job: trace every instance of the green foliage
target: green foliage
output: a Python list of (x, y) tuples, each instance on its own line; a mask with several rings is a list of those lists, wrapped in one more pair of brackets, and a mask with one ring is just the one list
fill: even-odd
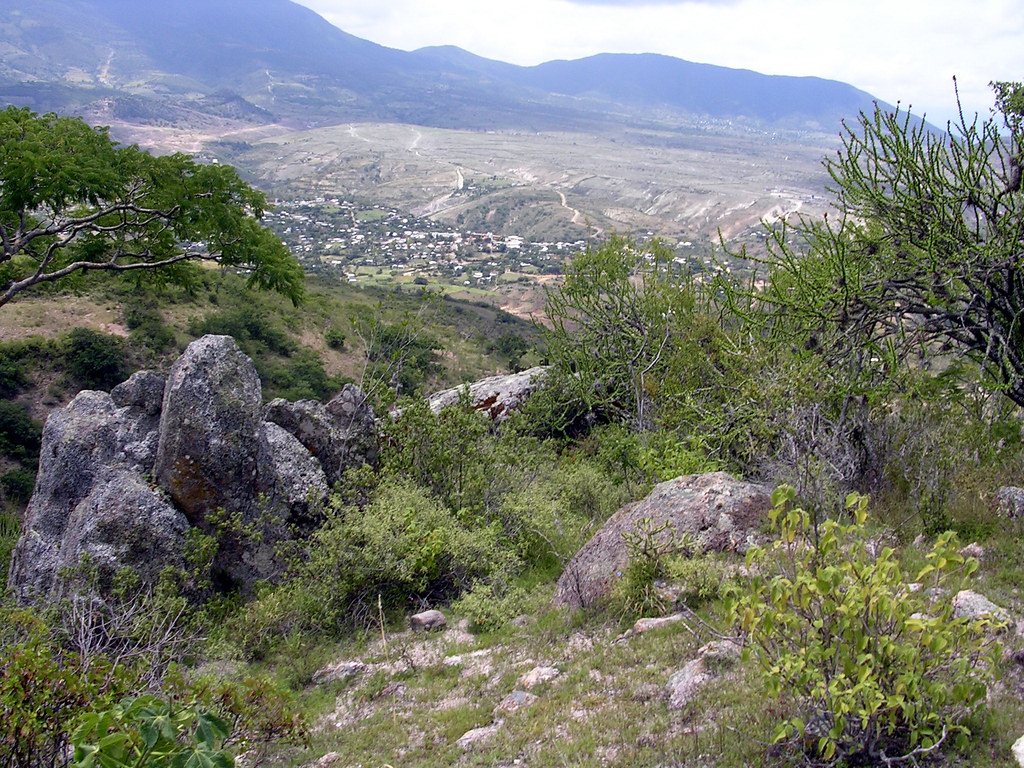
[(86, 387), (91, 388), (109, 389), (126, 379), (127, 363), (123, 340), (119, 337), (103, 333), (87, 328), (76, 328), (66, 335), (64, 343), (64, 360), (67, 371), (79, 382)]
[(23, 469), (12, 469), (0, 476), (0, 498), (13, 502), (18, 505), (25, 505), (33, 493), (36, 476), (34, 472)]
[(232, 768), (235, 760), (222, 746), (229, 734), (229, 725), (223, 720), (202, 708), (190, 706), (174, 706), (152, 695), (144, 695), (118, 703), (107, 710), (85, 714), (73, 734), (75, 768)]
[(672, 253), (658, 241), (642, 245), (618, 236), (574, 259), (566, 266), (565, 279), (558, 291), (547, 292), (546, 314), (551, 327), (544, 329), (544, 340), (557, 377), (554, 386), (567, 390), (590, 411), (623, 422), (638, 430), (650, 428), (654, 419), (650, 387), (658, 380), (677, 314), (692, 310), (694, 295), (669, 273)]
[(296, 350), (296, 344), (280, 326), (272, 320), (270, 313), (255, 302), (240, 302), (234, 306), (217, 311), (200, 320), (194, 320), (189, 323), (189, 332), (195, 336), (211, 334), (232, 336), (242, 349), (252, 357), (259, 357), (269, 352), (284, 356), (292, 355)]
[(690, 537), (678, 534), (669, 521), (657, 524), (648, 517), (638, 522), (635, 530), (624, 532), (623, 539), (629, 559), (621, 579), (615, 582), (612, 601), (621, 606), (623, 615), (631, 618), (666, 615), (673, 607), (664, 587), (670, 573), (670, 560), (693, 557), (697, 549)]
[(900, 110), (863, 115), (858, 125), (845, 129), (843, 149), (825, 164), (835, 184), (840, 219), (800, 220), (792, 232), (786, 227), (770, 229), (767, 284), (757, 300), (771, 334), (817, 350), (854, 381), (891, 371), (911, 354), (926, 354), (942, 343), (975, 360), (1013, 402), (1024, 405), (1024, 336), (1019, 309), (1024, 288), (1019, 246), (1024, 236), (1024, 189), (1021, 184), (1024, 138), (1019, 107), (1024, 91), (1019, 83), (995, 83), (997, 113), (987, 120), (952, 124), (949, 135), (931, 132), (925, 123)]
[(336, 327), (332, 327), (325, 333), (325, 342), (329, 348), (340, 351), (344, 348), (346, 337), (345, 333)]
[(105, 660), (99, 659), (90, 664), (80, 655), (63, 649), (51, 641), (45, 622), (28, 611), (4, 608), (1, 615), (3, 622), (0, 632), (0, 732), (0, 763), (11, 768), (55, 768), (65, 764), (70, 732), (77, 718), (93, 707), (103, 707), (122, 689), (125, 682)]
[(302, 399), (329, 400), (341, 387), (341, 382), (328, 375), (319, 356), (313, 350), (302, 348), (282, 363), (265, 365), (261, 376), (275, 395), (294, 401)]
[(515, 556), (502, 544), (499, 527), (463, 521), (423, 490), (402, 479), (384, 479), (366, 506), (329, 509), (326, 523), (310, 536), (286, 583), (276, 589), (267, 588), (239, 619), (242, 624), (230, 633), (242, 640), (242, 651), (258, 658), (271, 648), (275, 638), (298, 632), (342, 633), (346, 630), (369, 625), (377, 619), (377, 598), (390, 609), (447, 601), (476, 583), (506, 580), (516, 567)]
[(360, 331), (366, 344), (366, 357), (371, 364), (367, 372), (369, 389), (376, 389), (379, 385), (396, 395), (415, 395), (423, 382), (440, 371), (436, 351), (440, 349), (439, 342), (425, 331), (422, 316), (416, 315), (406, 317), (399, 323), (386, 323), (379, 317), (375, 317), (361, 324)]
[(27, 465), (32, 465), (38, 460), (41, 438), (41, 426), (32, 419), (27, 410), (21, 403), (0, 399), (0, 454)]
[(798, 709), (779, 725), (775, 738), (805, 745), (831, 764), (847, 759), (898, 759), (916, 749), (927, 750), (949, 738), (961, 744), (968, 734), (963, 717), (985, 701), (986, 684), (998, 655), (998, 646), (986, 636), (992, 622), (952, 617), (952, 598), (962, 581), (978, 567), (977, 561), (959, 555), (953, 533), (938, 536), (917, 579), (924, 587), (912, 592), (892, 548), (870, 538), (866, 529), (867, 499), (852, 493), (848, 500), (849, 524), (828, 520), (815, 527), (808, 513), (792, 504), (796, 491), (782, 485), (773, 495), (772, 525), (779, 537), (770, 548), (751, 548), (746, 561), (755, 574), (732, 605), (731, 613), (763, 670), (769, 690), (792, 697)]
[(526, 599), (526, 593), (520, 586), (478, 582), (460, 596), (452, 605), (452, 610), (468, 619), (471, 631), (476, 632), (484, 632), (495, 631), (522, 613)]
[(7, 577), (11, 555), (21, 532), (21, 520), (16, 514), (0, 510), (0, 576), (3, 580), (0, 584), (0, 591), (5, 591)]
[(119, 147), (104, 128), (92, 128), (80, 119), (50, 114), (39, 116), (27, 109), (10, 106), (0, 112), (0, 233), (4, 248), (0, 254), (1, 306), (32, 286), (50, 283), (90, 271), (132, 272), (170, 269), (177, 280), (185, 277), (180, 268), (187, 261), (213, 259), (226, 266), (247, 270), (249, 286), (276, 290), (297, 303), (303, 298), (303, 272), (286, 247), (257, 221), (266, 207), (265, 196), (242, 181), (234, 169), (223, 165), (200, 165), (184, 154), (155, 157), (134, 146)]
[(489, 438), (489, 418), (472, 408), (464, 392), (458, 403), (443, 409), (435, 416), (424, 399), (410, 401), (395, 420), (386, 426), (381, 457), (383, 470), (389, 474), (400, 475), (427, 489), (450, 510), (477, 513), (482, 512), (495, 468), (491, 460), (494, 450), (494, 441)]

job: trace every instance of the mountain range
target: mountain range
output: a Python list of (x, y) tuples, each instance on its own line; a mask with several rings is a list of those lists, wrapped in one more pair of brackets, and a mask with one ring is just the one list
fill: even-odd
[(653, 54), (603, 54), (575, 61), (554, 61), (528, 68), (485, 59), (454, 47), (433, 47), (405, 53), (346, 34), (307, 8), (285, 0), (0, 0), (0, 99), (36, 109), (86, 112), (103, 108), (113, 118), (145, 123), (182, 123), (203, 115), (254, 123), (284, 122), (303, 127), (372, 120), (461, 129), (573, 130), (611, 124), (665, 125), (682, 116), (744, 121), (767, 126), (832, 131), (838, 120), (872, 108), (873, 97), (846, 84), (817, 78), (778, 77), (690, 62)]

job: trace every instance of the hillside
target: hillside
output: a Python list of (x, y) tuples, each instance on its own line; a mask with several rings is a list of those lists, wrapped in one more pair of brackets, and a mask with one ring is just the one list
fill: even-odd
[(40, 109), (80, 109), (143, 122), (189, 122), (188, 112), (224, 118), (223, 110), (202, 101), (218, 94), (245, 101), (248, 112), (235, 114), (247, 122), (286, 121), (306, 125), (359, 121), (383, 121), (462, 129), (581, 130), (610, 125), (666, 123), (681, 115), (744, 120), (775, 127), (829, 129), (840, 119), (871, 108), (871, 96), (844, 84), (812, 78), (773, 77), (657, 56), (607, 55), (524, 68), (486, 60), (456, 49), (432, 48), (406, 53), (362, 40), (335, 28), (309, 10), (286, 0), (187, 2), (140, 4), (122, 0), (3, 0), (0, 36), (5, 41), (0, 58), (0, 97)]

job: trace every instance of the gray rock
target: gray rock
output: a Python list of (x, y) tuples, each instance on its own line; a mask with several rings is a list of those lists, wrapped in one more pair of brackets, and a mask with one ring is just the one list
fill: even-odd
[(496, 708), (497, 711), (512, 712), (532, 704), (537, 701), (538, 697), (525, 691), (518, 690), (514, 690), (503, 698)]
[(953, 617), (958, 618), (966, 618), (970, 620), (989, 619), (1012, 626), (1013, 622), (1009, 612), (994, 603), (982, 594), (969, 590), (962, 590), (953, 597)]
[(154, 473), (160, 486), (167, 490), (192, 524), (208, 532), (213, 530), (212, 520), (222, 511), (228, 516), (239, 514), (244, 522), (250, 522), (255, 513), (253, 504), (258, 470), (261, 394), (261, 384), (252, 361), (240, 351), (231, 337), (209, 335), (192, 342), (171, 369), (165, 390)]
[(489, 725), (472, 729), (461, 736), (456, 743), (459, 747), (465, 750), (492, 737), (503, 725), (503, 721), (499, 720)]
[(669, 616), (653, 618), (642, 618), (636, 621), (633, 627), (633, 631), (634, 635), (638, 635), (650, 630), (659, 628), (683, 621), (683, 614), (674, 614)]
[(328, 493), (328, 483), (320, 464), (298, 440), (282, 428), (270, 422), (263, 422), (260, 437), (263, 456), (260, 465), (260, 490), (274, 508), (280, 511), (289, 524), (311, 529), (320, 519)]
[(133, 470), (115, 467), (73, 509), (60, 536), (43, 536), (39, 529), (29, 526), (17, 545), (8, 581), (21, 601), (33, 601), (58, 599), (66, 589), (58, 576), (63, 570), (77, 567), (86, 555), (98, 578), (97, 587), (104, 594), (113, 584), (114, 577), (121, 568), (130, 568), (144, 583), (155, 584), (164, 568), (185, 566), (184, 547), (189, 526), (183, 515), (161, 494), (150, 486)]
[(129, 379), (114, 387), (110, 393), (111, 397), (116, 405), (120, 407), (134, 406), (140, 409), (149, 416), (155, 416), (159, 414), (162, 408), (166, 379), (159, 373), (152, 371), (139, 371), (131, 375)]
[(263, 413), (264, 418), (284, 429), (298, 440), (320, 463), (329, 484), (338, 482), (348, 467), (358, 467), (365, 463), (374, 466), (378, 456), (378, 434), (373, 412), (359, 388), (349, 384), (326, 405), (310, 400), (291, 402), (281, 399), (276, 399), (267, 404)]
[(732, 667), (739, 661), (741, 653), (740, 647), (731, 641), (725, 640), (710, 643), (699, 650), (697, 658), (687, 663), (682, 669), (671, 675), (666, 685), (669, 698), (669, 709), (676, 710), (684, 708), (698, 691), (709, 682), (719, 676)]
[(58, 567), (71, 564), (61, 553), (72, 517), (79, 505), (116, 476), (128, 472), (135, 473), (139, 479), (151, 468), (157, 439), (157, 418), (134, 406), (117, 407), (110, 394), (83, 390), (66, 406), (51, 412), (43, 431), (39, 469), (34, 492), (25, 512), (22, 535), (13, 551), (8, 584), (22, 600), (42, 599), (49, 595)]
[(466, 386), (451, 388), (434, 394), (428, 397), (428, 405), (435, 414), (440, 412), (443, 408), (457, 403), (462, 392), (468, 390), (469, 400), (475, 410), (484, 411), (496, 424), (504, 421), (512, 412), (521, 408), (526, 399), (537, 389), (547, 371), (547, 367), (535, 367), (518, 373), (485, 378)]
[(414, 632), (423, 631), (432, 631), (435, 629), (443, 629), (446, 625), (446, 618), (439, 610), (429, 610), (413, 615), (410, 619), (410, 624), (411, 628)]
[(554, 667), (549, 667), (539, 666), (534, 668), (520, 677), (517, 684), (523, 689), (530, 690), (544, 683), (550, 682), (560, 675), (560, 670)]
[[(614, 580), (628, 564), (628, 551), (622, 537), (624, 533), (635, 531), (641, 522), (649, 518), (655, 526), (668, 522), (676, 534), (689, 534), (704, 551), (723, 551), (745, 547), (748, 541), (763, 525), (771, 506), (769, 487), (736, 480), (724, 472), (707, 474), (683, 476), (660, 484), (642, 501), (624, 506), (612, 516), (569, 562), (557, 584), (555, 598), (556, 604), (577, 608), (590, 606), (608, 596)], [(661, 535), (672, 535), (669, 530)]]
[(1019, 519), (1024, 517), (1024, 488), (1005, 486), (998, 489), (996, 495), (996, 502), (997, 514), (1007, 519)]

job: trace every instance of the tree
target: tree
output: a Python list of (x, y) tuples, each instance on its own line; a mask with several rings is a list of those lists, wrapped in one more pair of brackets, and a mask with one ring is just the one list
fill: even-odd
[(1024, 193), (1021, 182), (1024, 147), (1024, 87), (1019, 83), (993, 83), (996, 104), (989, 119), (967, 121), (961, 109), (959, 121), (940, 134), (905, 110), (862, 115), (856, 128), (844, 127), (843, 146), (836, 158), (825, 160), (837, 199), (838, 217), (769, 229), (768, 284), (755, 298), (768, 317), (770, 332), (850, 363), (897, 362), (913, 350), (923, 353), (953, 347), (972, 357), (1013, 402), (1024, 406)]
[(642, 245), (619, 236), (574, 258), (566, 267), (565, 279), (560, 288), (547, 294), (546, 314), (549, 326), (542, 329), (549, 354), (563, 384), (592, 411), (607, 414), (639, 431), (651, 428), (653, 419), (649, 382), (654, 381), (672, 335), (673, 312), (687, 302), (688, 294), (667, 273), (672, 253), (658, 241)]
[(303, 272), (280, 239), (257, 223), (266, 208), (265, 196), (241, 180), (231, 166), (199, 164), (185, 154), (155, 157), (134, 146), (119, 147), (104, 128), (92, 128), (77, 118), (35, 114), (27, 109), (8, 106), (0, 117), (0, 307), (30, 287), (90, 271), (131, 272), (142, 270), (171, 271), (190, 261), (209, 260), (248, 271), (249, 286), (277, 290), (297, 303), (303, 298)]

